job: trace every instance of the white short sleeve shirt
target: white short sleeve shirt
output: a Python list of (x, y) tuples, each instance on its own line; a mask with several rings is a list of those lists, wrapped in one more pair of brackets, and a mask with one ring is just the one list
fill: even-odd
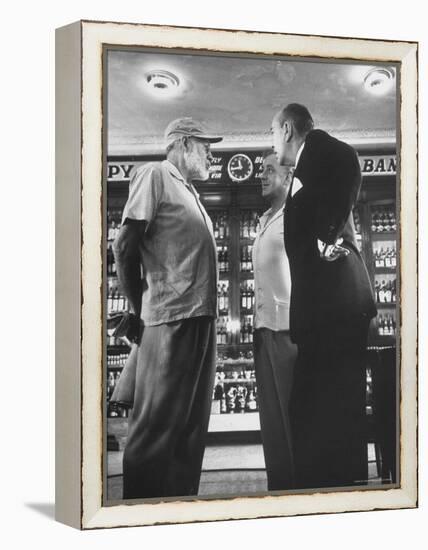
[(253, 247), (253, 260), (255, 291), (255, 312), (254, 325), (256, 329), (264, 327), (274, 331), (289, 330), (289, 317), (291, 281), (288, 258), (285, 251), (283, 227), (283, 208), (270, 217), (271, 209), (264, 213), (260, 220), (259, 229)]

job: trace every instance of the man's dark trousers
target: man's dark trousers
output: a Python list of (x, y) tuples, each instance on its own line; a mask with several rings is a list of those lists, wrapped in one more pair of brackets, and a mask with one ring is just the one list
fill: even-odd
[(294, 485), (296, 489), (351, 486), (366, 483), (368, 474), (366, 415), (366, 347), (368, 327), (368, 319), (357, 319), (352, 323), (343, 323), (327, 330), (320, 328), (317, 332), (298, 342), (298, 355), (290, 405), (290, 413), (292, 429), (295, 466), (295, 481)]
[(123, 499), (194, 495), (198, 493), (205, 442), (209, 420), (215, 371), (215, 354), (216, 348), (215, 319), (208, 317), (197, 317), (145, 328), (138, 353), (134, 404), (123, 461)]

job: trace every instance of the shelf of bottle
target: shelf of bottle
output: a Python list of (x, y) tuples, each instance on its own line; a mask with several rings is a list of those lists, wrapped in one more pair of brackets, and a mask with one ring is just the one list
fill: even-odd
[(119, 353), (127, 353), (130, 351), (130, 347), (125, 344), (121, 344), (123, 345), (108, 345), (107, 348), (107, 354), (110, 355), (115, 355)]
[(395, 274), (397, 268), (395, 267), (375, 267), (375, 274)]
[(254, 273), (251, 269), (251, 271), (240, 271), (240, 280), (253, 280), (254, 278)]
[(108, 364), (107, 366), (107, 370), (110, 371), (122, 371), (125, 365), (124, 364), (120, 364), (114, 365)]
[(235, 346), (237, 345), (233, 343), (219, 344), (221, 343), (217, 344), (217, 349), (221, 351), (226, 352)]
[(371, 232), (371, 239), (373, 242), (378, 241), (392, 241), (396, 240), (396, 231), (390, 231), (386, 232)]
[(229, 378), (219, 379), (217, 383), (217, 384), (221, 385), (224, 384), (230, 385), (231, 384), (255, 384), (257, 379), (253, 378), (244, 378), (240, 377), (238, 378)]
[(397, 305), (397, 303), (395, 302), (376, 302), (376, 305), (378, 309), (383, 309), (381, 308), (388, 309), (395, 309)]
[(118, 309), (108, 308), (107, 313), (109, 315), (123, 314), (128, 310), (124, 309)]
[(208, 432), (223, 432), (246, 431), (260, 431), (260, 420), (258, 412), (238, 412), (236, 413), (227, 413), (211, 414), (210, 417)]
[(255, 237), (240, 237), (240, 244), (243, 245), (247, 244), (250, 245), (254, 243)]
[(222, 280), (229, 280), (230, 276), (230, 272), (219, 272), (219, 279)]
[(218, 359), (217, 363), (217, 367), (227, 371), (239, 369), (245, 370), (246, 369), (253, 369), (254, 361), (252, 357), (250, 358), (245, 358), (233, 359), (229, 358), (225, 359)]
[(252, 349), (253, 344), (251, 343), (253, 342), (244, 342), (246, 343), (240, 342), (231, 342), (233, 343), (221, 344), (217, 344), (217, 349), (218, 347), (219, 351), (226, 352), (231, 349), (234, 348), (238, 347), (244, 349), (244, 350), (248, 349)]
[(229, 237), (223, 238), (222, 239), (220, 238), (215, 237), (216, 244), (219, 246), (226, 246), (226, 248), (229, 244)]
[(379, 348), (388, 348), (396, 346), (396, 335), (385, 335), (373, 334), (369, 339), (368, 349)]

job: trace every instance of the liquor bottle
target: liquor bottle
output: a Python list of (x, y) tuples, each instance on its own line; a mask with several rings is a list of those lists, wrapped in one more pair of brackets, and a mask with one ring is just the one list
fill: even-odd
[(224, 247), (219, 247), (218, 252), (218, 256), (219, 270), (222, 274), (223, 273), (225, 272), (224, 257)]
[(253, 329), (251, 321), (249, 319), (247, 327), (248, 340), (248, 343), (252, 343), (253, 341)]
[(383, 208), (379, 208), (378, 228), (377, 231), (379, 232), (383, 232), (384, 230), (385, 216), (385, 212)]
[(391, 231), (396, 231), (397, 227), (396, 223), (396, 219), (395, 212), (393, 211), (391, 211), (390, 223), (391, 225)]
[(248, 271), (252, 272), (253, 270), (252, 259), (252, 255), (253, 245), (249, 245), (248, 248)]
[(222, 329), (223, 317), (219, 317), (217, 324), (217, 344), (222, 344)]
[(387, 268), (391, 268), (391, 251), (389, 247), (386, 249), (385, 256), (385, 267)]
[(240, 291), (241, 297), (241, 310), (244, 311), (247, 309), (247, 300), (246, 287), (247, 283), (246, 282), (242, 284), (241, 289), (241, 293)]
[(222, 390), (220, 402), (220, 412), (223, 413), (227, 413), (227, 404), (226, 395), (223, 387)]
[(227, 412), (231, 414), (235, 413), (237, 391), (235, 387), (231, 386), (228, 391), (226, 397)]
[(239, 412), (244, 413), (245, 411), (246, 400), (248, 391), (246, 387), (244, 386), (239, 386), (238, 388), (238, 392), (237, 401), (238, 399)]
[(391, 289), (391, 301), (394, 303), (396, 303), (396, 280), (395, 278), (392, 282)]
[(375, 283), (374, 291), (375, 293), (375, 301), (377, 302), (381, 301), (379, 300), (379, 296), (380, 284), (379, 282), (376, 278)]
[(244, 238), (248, 238), (249, 236), (249, 230), (247, 214), (245, 213), (243, 213), (243, 230), (242, 237)]
[(385, 301), (385, 295), (386, 285), (385, 280), (382, 280), (378, 294), (379, 301), (380, 303), (384, 303)]
[(228, 312), (229, 308), (229, 300), (228, 291), (228, 287), (225, 283), (224, 286), (224, 308), (225, 312)]
[(241, 332), (242, 336), (241, 339), (242, 343), (247, 343), (248, 337), (247, 330), (247, 326), (245, 321), (245, 317), (243, 317), (241, 324)]
[(395, 331), (393, 325), (393, 319), (392, 315), (389, 315), (388, 322), (388, 333), (390, 336), (394, 336)]
[(373, 253), (373, 259), (375, 267), (376, 268), (380, 267), (379, 266), (379, 262), (378, 249), (376, 248), (374, 248)]
[(247, 281), (246, 292), (246, 309), (247, 311), (251, 311), (251, 286), (250, 281)]
[(392, 301), (392, 296), (391, 281), (388, 281), (385, 286), (384, 297), (384, 301), (387, 303), (391, 303)]
[(224, 223), (223, 216), (219, 216), (218, 221), (218, 238), (220, 239), (224, 239)]
[(389, 212), (385, 212), (384, 221), (384, 231), (389, 232), (391, 231), (391, 223), (390, 212), (388, 211)]
[(113, 372), (109, 372), (108, 376), (107, 385), (107, 398), (108, 400), (112, 397), (111, 396), (113, 393), (115, 385), (115, 380)]
[(252, 220), (251, 227), (250, 236), (253, 240), (255, 238), (257, 233), (258, 219), (258, 215), (256, 211), (253, 211), (252, 216)]
[(377, 210), (375, 210), (372, 212), (371, 221), (371, 231), (375, 233), (376, 232), (378, 231), (378, 222), (379, 218)]
[(223, 312), (225, 308), (224, 305), (224, 297), (223, 286), (220, 286), (220, 284), (218, 284), (218, 288), (217, 292), (218, 296), (218, 303), (219, 311), (222, 312)]
[(353, 210), (354, 222), (355, 230), (357, 234), (359, 234), (361, 233), (361, 229), (359, 216), (357, 208)]
[(216, 240), (219, 239), (219, 232), (218, 219), (217, 215), (213, 215), (213, 220), (212, 218), (213, 225), (213, 229), (214, 237)]
[(392, 250), (391, 263), (391, 267), (394, 268), (396, 267), (396, 250), (395, 245)]
[(249, 309), (252, 311), (254, 311), (255, 298), (254, 285), (254, 280), (251, 280), (250, 282), (249, 295), (249, 305), (248, 309)]
[(384, 334), (384, 319), (382, 315), (380, 315), (378, 321), (378, 334), (381, 336), (385, 335)]
[(228, 250), (228, 246), (224, 247), (224, 270), (226, 273), (229, 272), (229, 261)]
[(249, 412), (253, 412), (257, 410), (257, 404), (255, 396), (254, 391), (255, 390), (251, 389), (248, 394), (246, 404), (246, 410)]

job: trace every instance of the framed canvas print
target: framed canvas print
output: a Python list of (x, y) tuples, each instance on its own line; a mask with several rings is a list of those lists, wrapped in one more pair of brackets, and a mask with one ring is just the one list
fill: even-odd
[(82, 21), (56, 31), (56, 519), (81, 529), (417, 507), (417, 43)]

